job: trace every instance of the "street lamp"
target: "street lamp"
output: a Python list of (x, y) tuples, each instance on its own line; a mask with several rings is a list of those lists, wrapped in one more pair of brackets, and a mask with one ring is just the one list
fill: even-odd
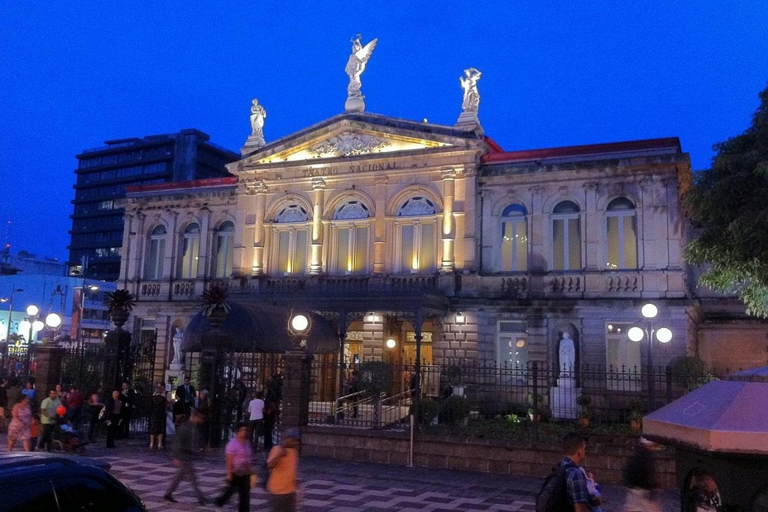
[(307, 341), (305, 337), (311, 329), (311, 324), (310, 319), (306, 314), (298, 313), (290, 317), (288, 329), (289, 333), (300, 338), (299, 346), (306, 349)]
[(6, 336), (6, 342), (2, 349), (2, 367), (5, 366), (8, 353), (8, 348), (10, 341), (12, 322), (13, 309), (14, 297), (17, 292), (23, 292), (23, 289), (19, 288), (17, 289), (12, 289), (11, 291), (10, 298), (0, 298), (0, 302), (4, 303), (9, 301), (9, 312)]
[(648, 303), (642, 306), (641, 311), (642, 316), (646, 319), (646, 326), (643, 328), (636, 326), (631, 327), (627, 333), (628, 338), (634, 342), (641, 342), (645, 337), (648, 341), (647, 360), (647, 382), (648, 388), (649, 406), (653, 407), (655, 400), (655, 393), (653, 375), (653, 342), (654, 334), (659, 343), (668, 343), (672, 338), (672, 333), (670, 329), (666, 327), (654, 329), (653, 319), (658, 315), (658, 309), (653, 303)]
[(39, 320), (39, 308), (35, 305), (31, 304), (26, 309), (27, 318), (19, 324), (19, 329), (29, 333), (27, 340), (25, 368), (28, 376), (31, 374), (30, 361), (31, 353), (31, 349), (33, 342), (34, 332), (42, 330), (45, 326), (43, 322)]

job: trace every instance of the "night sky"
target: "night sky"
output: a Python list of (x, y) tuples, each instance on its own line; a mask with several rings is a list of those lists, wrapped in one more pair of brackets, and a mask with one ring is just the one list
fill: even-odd
[(193, 127), (210, 134), (214, 143), (239, 151), (250, 131), (248, 118), (251, 99), (257, 96), (268, 112), (264, 131), (268, 142), (342, 112), (348, 83), (344, 70), (352, 36), (360, 32), (364, 43), (377, 36), (380, 41), (362, 78), (368, 112), (451, 125), (459, 116), (462, 94), (457, 78), (470, 65), (482, 70), (480, 120), (487, 134), (508, 150), (678, 136), (697, 170), (708, 167), (714, 143), (743, 132), (758, 104), (757, 93), (768, 84), (768, 7), (765, 0), (738, 1), (548, 2), (514, 0), (475, 2), (444, 1), (360, 2), (163, 2), (154, 0), (117, 2), (3, 2), (0, 9), (0, 209), (2, 242), (6, 242), (6, 221), (11, 220), (12, 251), (24, 250), (66, 260), (77, 153), (111, 139), (173, 132)]

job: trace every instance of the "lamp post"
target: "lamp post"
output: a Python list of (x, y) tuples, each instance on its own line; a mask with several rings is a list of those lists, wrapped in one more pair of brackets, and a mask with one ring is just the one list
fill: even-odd
[(658, 309), (653, 303), (648, 303), (642, 306), (641, 311), (642, 316), (646, 319), (646, 324), (644, 328), (636, 326), (630, 328), (627, 333), (628, 338), (634, 342), (641, 342), (645, 337), (648, 341), (647, 358), (647, 378), (649, 407), (653, 409), (655, 400), (655, 393), (653, 375), (653, 356), (654, 334), (659, 343), (668, 343), (672, 338), (672, 333), (670, 329), (666, 327), (654, 328), (653, 319), (658, 315)]
[(82, 331), (82, 326), (84, 314), (85, 299), (88, 291), (95, 291), (99, 289), (99, 287), (95, 285), (86, 285), (85, 281), (80, 289), (80, 303), (78, 304), (79, 310), (78, 322), (76, 335), (76, 339), (80, 344), (80, 355), (83, 356), (85, 342)]
[(28, 376), (31, 374), (30, 362), (34, 333), (36, 331), (38, 332), (44, 328), (45, 324), (39, 320), (39, 309), (36, 305), (32, 304), (26, 308), (27, 318), (19, 324), (19, 329), (28, 332), (29, 336), (27, 339), (27, 343), (25, 361), (25, 369)]
[(0, 302), (9, 302), (9, 309), (8, 324), (6, 336), (6, 342), (2, 350), (2, 363), (3, 367), (5, 366), (8, 353), (8, 345), (10, 342), (11, 329), (12, 323), (13, 307), (14, 297), (17, 292), (23, 292), (23, 289), (20, 288), (16, 289), (15, 288), (11, 290), (10, 298), (0, 298)]

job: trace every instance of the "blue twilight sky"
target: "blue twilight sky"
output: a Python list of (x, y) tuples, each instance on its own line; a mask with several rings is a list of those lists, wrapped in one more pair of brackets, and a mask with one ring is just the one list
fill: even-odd
[(460, 112), (461, 94), (458, 78), (464, 68), (474, 66), (482, 71), (480, 117), (484, 130), (506, 150), (524, 149), (671, 136), (679, 136), (696, 169), (708, 167), (714, 143), (744, 131), (758, 103), (757, 93), (768, 84), (768, 3), (764, 0), (725, 1), (719, 0), (572, 1), (544, 2), (534, 0), (334, 2), (261, 1), (170, 2), (161, 0), (88, 2), (3, 2), (0, 6), (0, 212), (2, 242), (10, 219), (12, 247), (66, 260), (77, 152), (110, 139), (172, 132), (192, 126), (210, 134), (215, 143), (238, 151), (249, 133), (249, 105), (256, 96), (268, 110), (265, 131), (268, 142), (342, 112), (348, 79), (343, 71), (352, 35), (362, 33), (364, 43), (377, 36), (380, 40), (362, 79), (369, 112), (452, 125)]

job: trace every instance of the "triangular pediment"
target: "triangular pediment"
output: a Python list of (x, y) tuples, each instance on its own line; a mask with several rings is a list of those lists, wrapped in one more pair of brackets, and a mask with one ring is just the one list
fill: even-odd
[(251, 167), (265, 164), (303, 162), (327, 159), (343, 159), (363, 155), (392, 154), (442, 148), (460, 147), (466, 149), (468, 141), (481, 141), (483, 137), (475, 132), (458, 130), (452, 127), (410, 121), (371, 114), (343, 114), (271, 143), (253, 153), (240, 162), (240, 166)]

